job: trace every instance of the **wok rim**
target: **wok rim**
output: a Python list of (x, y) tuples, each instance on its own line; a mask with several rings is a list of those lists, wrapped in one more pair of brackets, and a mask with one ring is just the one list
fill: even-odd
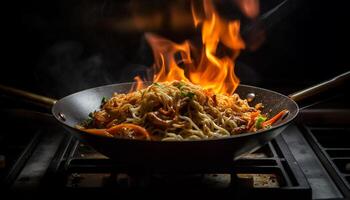
[[(237, 138), (246, 137), (257, 134), (260, 134), (280, 128), (287, 125), (293, 121), (298, 115), (300, 110), (298, 104), (294, 100), (287, 96), (278, 92), (260, 87), (243, 84), (239, 84), (238, 88), (241, 86), (255, 89), (264, 91), (266, 92), (275, 94), (287, 99), (296, 107), (296, 111), (294, 115), (290, 119), (283, 122), (277, 125), (267, 129), (263, 129), (255, 132), (249, 132), (235, 135), (225, 136), (221, 138), (215, 138), (195, 140), (196, 139), (186, 140), (174, 140), (167, 141), (145, 140), (136, 140), (138, 141), (154, 143), (169, 143), (198, 142), (202, 142), (217, 141), (233, 139)], [(100, 86), (95, 87), (86, 89), (80, 91), (66, 96), (60, 99), (52, 106), (51, 111), (52, 114), (58, 122), (64, 125), (64, 126), (78, 131), (79, 134), (92, 136), (98, 137), (102, 139), (121, 140), (135, 141), (134, 139), (118, 138), (99, 135), (95, 135), (82, 131), (75, 127), (71, 126), (67, 124), (59, 118), (55, 111), (56, 105), (60, 102), (66, 99), (72, 98), (72, 96), (75, 96), (85, 92), (91, 90), (101, 89), (107, 87), (123, 85), (128, 85), (136, 82), (123, 82), (121, 83), (117, 83)]]

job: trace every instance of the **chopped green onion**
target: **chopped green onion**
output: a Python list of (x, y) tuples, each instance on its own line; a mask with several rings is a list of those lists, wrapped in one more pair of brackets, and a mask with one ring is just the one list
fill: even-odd
[(81, 123), (82, 126), (87, 127), (93, 122), (93, 119), (89, 117), (90, 118), (88, 118)]
[(102, 104), (104, 104), (108, 101), (107, 97), (103, 97), (101, 101)]
[(261, 126), (263, 125), (261, 124), (266, 121), (267, 118), (260, 115), (257, 117), (257, 119), (255, 123), (255, 127), (259, 129), (264, 127)]
[(193, 99), (195, 95), (194, 93), (190, 92), (188, 92), (186, 96), (190, 98), (191, 99)]
[(90, 112), (88, 116), (91, 118), (93, 118), (93, 112)]
[(183, 82), (179, 82), (177, 86), (176, 87), (180, 89), (185, 85)]
[(195, 95), (194, 93), (190, 92), (187, 93), (181, 92), (181, 96), (184, 97), (190, 97), (188, 98), (193, 99)]

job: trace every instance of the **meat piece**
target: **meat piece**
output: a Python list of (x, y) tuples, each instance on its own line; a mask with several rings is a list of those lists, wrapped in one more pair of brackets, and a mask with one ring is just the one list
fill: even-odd
[(100, 127), (104, 127), (104, 125), (108, 123), (110, 121), (110, 117), (108, 113), (107, 112), (103, 110), (104, 111), (98, 111), (93, 113), (93, 121), (94, 125), (100, 128)]
[(163, 109), (165, 108), (160, 108), (159, 111), (160, 113), (166, 116), (172, 116), (174, 113), (175, 112), (172, 108), (168, 110)]
[(246, 131), (247, 129), (248, 128), (244, 125), (237, 127), (232, 130), (231, 133), (232, 134), (236, 135), (234, 134), (240, 134)]
[(217, 106), (218, 105), (216, 95), (213, 95), (212, 98), (213, 102), (213, 106)]
[(234, 116), (233, 119), (236, 123), (238, 126), (245, 125), (247, 124), (247, 121), (236, 116)]
[(149, 112), (151, 113), (147, 113), (147, 120), (148, 120), (153, 124), (157, 126), (164, 127), (168, 127), (170, 126), (169, 123), (162, 119), (157, 116), (155, 112)]

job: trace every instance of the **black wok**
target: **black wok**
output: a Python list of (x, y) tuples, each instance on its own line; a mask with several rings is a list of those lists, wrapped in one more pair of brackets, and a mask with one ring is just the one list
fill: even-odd
[(254, 93), (255, 97), (250, 104), (254, 105), (261, 102), (265, 106), (261, 113), (268, 113), (269, 116), (273, 116), (284, 109), (288, 109), (289, 113), (283, 119), (276, 123), (269, 129), (260, 131), (253, 133), (247, 133), (219, 139), (198, 140), (188, 141), (154, 141), (134, 140), (106, 137), (87, 133), (75, 128), (75, 126), (85, 120), (90, 112), (99, 109), (102, 97), (109, 97), (115, 92), (122, 93), (126, 93), (130, 90), (132, 83), (125, 83), (102, 86), (81, 91), (65, 97), (57, 101), (52, 99), (7, 87), (1, 85), (0, 89), (8, 93), (16, 94), (46, 104), (52, 104), (52, 114), (63, 127), (82, 141), (90, 145), (98, 151), (117, 162), (132, 164), (139, 164), (153, 166), (178, 164), (187, 166), (194, 165), (199, 166), (205, 164), (206, 166), (226, 163), (238, 158), (243, 155), (251, 152), (261, 147), (280, 134), (297, 115), (300, 110), (296, 102), (317, 94), (340, 84), (344, 83), (345, 79), (349, 79), (350, 71), (331, 80), (293, 94), (288, 96), (283, 95), (273, 91), (256, 87), (245, 85), (240, 85), (236, 91), (242, 98), (246, 97), (250, 93)]

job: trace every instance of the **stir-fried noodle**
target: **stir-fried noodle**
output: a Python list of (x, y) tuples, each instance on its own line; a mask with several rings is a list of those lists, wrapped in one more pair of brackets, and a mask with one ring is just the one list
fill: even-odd
[(218, 138), (225, 137), (246, 132), (253, 132), (270, 126), (272, 122), (266, 121), (266, 118), (260, 114), (262, 106), (261, 102), (253, 107), (248, 104), (247, 100), (241, 99), (237, 93), (230, 96), (221, 94), (215, 94), (209, 90), (204, 89), (200, 86), (185, 82), (179, 81), (173, 81), (171, 82), (154, 83), (144, 89), (124, 94), (119, 94), (115, 93), (110, 99), (104, 99), (101, 106), (101, 110), (90, 113), (90, 120), (84, 123), (82, 129), (95, 133), (103, 131), (107, 136), (153, 140), (189, 140)]

